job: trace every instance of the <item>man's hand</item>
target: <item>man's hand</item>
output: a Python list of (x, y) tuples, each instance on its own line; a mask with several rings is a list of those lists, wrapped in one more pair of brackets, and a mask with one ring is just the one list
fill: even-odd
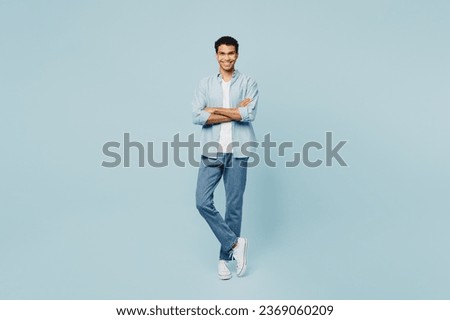
[(252, 100), (251, 98), (247, 98), (243, 100), (239, 103), (239, 107), (246, 107)]
[[(215, 107), (207, 107), (203, 110), (212, 114), (223, 114), (223, 112), (224, 108), (220, 107), (219, 108)], [(246, 98), (239, 103), (239, 107), (245, 107), (253, 100), (250, 98)]]

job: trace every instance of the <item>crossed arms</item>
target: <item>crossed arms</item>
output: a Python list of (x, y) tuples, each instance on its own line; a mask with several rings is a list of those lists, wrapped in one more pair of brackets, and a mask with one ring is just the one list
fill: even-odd
[(241, 115), (238, 108), (245, 107), (253, 100), (250, 98), (246, 98), (239, 103), (239, 107), (235, 108), (208, 107), (204, 109), (205, 111), (211, 113), (206, 123), (207, 124), (217, 124), (225, 122), (236, 121), (241, 121), (242, 119)]
[(207, 79), (201, 81), (195, 92), (194, 98), (192, 103), (193, 107), (192, 118), (195, 125), (210, 125), (219, 124), (225, 122), (235, 121), (238, 122), (249, 122), (255, 119), (258, 100), (258, 90), (256, 82), (250, 80), (245, 83), (245, 87), (239, 88), (239, 90), (243, 90), (243, 96), (248, 98), (243, 100), (235, 107), (230, 108), (214, 107), (208, 106), (209, 99), (207, 97), (209, 88), (208, 88)]

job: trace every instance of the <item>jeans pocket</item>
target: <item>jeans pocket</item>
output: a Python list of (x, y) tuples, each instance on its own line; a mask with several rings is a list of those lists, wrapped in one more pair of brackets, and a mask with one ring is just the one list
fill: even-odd
[(206, 167), (217, 167), (222, 165), (223, 163), (223, 159), (219, 158), (221, 157), (216, 158), (212, 158), (206, 157), (202, 155), (201, 162), (202, 160), (202, 165), (204, 165)]

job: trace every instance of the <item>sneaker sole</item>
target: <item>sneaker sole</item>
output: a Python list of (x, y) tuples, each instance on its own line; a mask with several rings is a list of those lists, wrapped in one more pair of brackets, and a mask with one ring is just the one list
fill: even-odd
[(232, 274), (228, 275), (218, 275), (219, 279), (222, 280), (228, 280), (232, 278)]
[(237, 273), (238, 278), (239, 277), (242, 277), (245, 273), (247, 265), (247, 251), (248, 245), (248, 241), (247, 239), (245, 240), (244, 253), (243, 257), (244, 255), (243, 267), (239, 273)]

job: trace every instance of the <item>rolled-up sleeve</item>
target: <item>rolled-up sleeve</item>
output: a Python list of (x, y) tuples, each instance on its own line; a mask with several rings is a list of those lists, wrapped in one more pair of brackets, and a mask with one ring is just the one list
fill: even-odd
[(247, 91), (245, 97), (246, 98), (250, 98), (253, 100), (245, 107), (239, 107), (238, 111), (239, 110), (241, 118), (240, 122), (249, 122), (254, 120), (256, 115), (257, 106), (258, 100), (258, 90), (256, 81), (250, 80), (248, 84)]
[(192, 102), (193, 109), (192, 112), (192, 119), (194, 124), (199, 125), (205, 125), (210, 115), (210, 113), (204, 110), (206, 107), (206, 99), (205, 88), (206, 90), (205, 83), (201, 81), (196, 89), (194, 94), (194, 98)]

